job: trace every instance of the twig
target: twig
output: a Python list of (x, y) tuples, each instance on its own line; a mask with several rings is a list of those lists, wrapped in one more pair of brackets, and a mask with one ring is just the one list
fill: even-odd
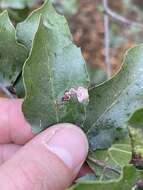
[[(107, 72), (108, 78), (110, 78), (112, 74), (112, 67), (110, 61), (110, 51), (109, 53), (110, 45), (110, 41), (109, 26), (109, 18), (108, 14), (104, 14), (104, 32), (105, 30), (104, 38), (105, 54), (105, 63), (107, 68)], [(103, 4), (105, 11), (108, 4), (108, 0), (103, 0)]]
[(105, 62), (107, 70), (108, 78), (110, 78), (112, 74), (112, 67), (110, 61), (110, 42), (109, 21), (109, 16), (113, 19), (123, 24), (129, 25), (133, 25), (138, 27), (142, 27), (143, 29), (143, 24), (141, 23), (132, 21), (116, 13), (112, 10), (109, 8), (108, 4), (108, 0), (103, 0), (104, 14), (104, 27), (105, 35), (104, 39), (105, 55)]
[(103, 4), (105, 13), (110, 16), (117, 21), (118, 21), (124, 24), (130, 25), (134, 25), (139, 27), (143, 27), (143, 24), (142, 24), (138, 22), (132, 21), (116, 13), (112, 10), (109, 8), (108, 4), (108, 0), (103, 0)]
[(99, 166), (103, 167), (104, 168), (115, 172), (120, 175), (121, 173), (117, 170), (116, 169), (111, 167), (105, 163), (99, 160), (97, 160), (89, 156), (88, 158), (89, 160), (90, 161), (98, 165)]

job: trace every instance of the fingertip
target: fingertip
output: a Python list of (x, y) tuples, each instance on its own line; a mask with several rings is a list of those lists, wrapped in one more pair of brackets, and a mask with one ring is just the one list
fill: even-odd
[[(81, 167), (85, 161), (88, 153), (88, 149), (89, 147), (87, 138), (83, 131), (78, 127), (75, 125), (68, 123), (62, 123), (53, 126), (48, 129), (47, 130), (47, 135), (45, 141), (43, 141), (47, 147), (52, 153), (56, 154), (56, 156), (63, 161), (65, 165), (71, 169), (76, 173), (78, 173)], [(46, 135), (46, 132), (43, 132), (43, 134), (45, 133)]]

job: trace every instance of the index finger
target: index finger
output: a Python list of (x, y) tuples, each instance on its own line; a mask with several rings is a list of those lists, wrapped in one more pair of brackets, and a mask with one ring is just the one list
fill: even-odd
[(1, 144), (6, 143), (10, 143), (12, 142), (16, 144), (24, 144), (28, 141), (34, 136), (32, 133), (32, 131), (30, 125), (26, 121), (22, 112), (21, 105), (22, 107), (22, 100), (16, 99), (11, 100), (11, 99), (4, 98), (0, 98), (0, 142)]

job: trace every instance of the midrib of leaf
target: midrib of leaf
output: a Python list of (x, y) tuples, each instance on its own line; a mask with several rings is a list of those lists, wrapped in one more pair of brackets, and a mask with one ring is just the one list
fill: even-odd
[(113, 147), (109, 150), (114, 150), (120, 152), (126, 153), (127, 154), (131, 154), (131, 152), (124, 150), (119, 149), (117, 148), (113, 148)]
[[(48, 65), (48, 69), (50, 74), (50, 78), (51, 88), (53, 101), (53, 105), (56, 103), (55, 93), (54, 89), (53, 80), (51, 75), (52, 71), (52, 69), (51, 71), (52, 66), (51, 69), (49, 64), (46, 65)], [(53, 106), (54, 111), (55, 110), (56, 121), (59, 122), (59, 118), (58, 113), (56, 109), (57, 108)], [(48, 58), (49, 60), (49, 57)]]
[(101, 117), (98, 117), (95, 123), (88, 129), (87, 134), (91, 131), (89, 130), (92, 130), (95, 126), (105, 113), (107, 113), (110, 109), (111, 111), (111, 108), (118, 102), (118, 98), (119, 100), (120, 98), (128, 88), (131, 84), (133, 85), (139, 80), (136, 80), (132, 83), (132, 82), (128, 84), (128, 86), (122, 89), (124, 90), (120, 91), (118, 92), (120, 92), (117, 97), (110, 106), (106, 109), (105, 110), (100, 116)]
[(84, 125), (86, 121), (87, 116), (86, 112), (87, 114), (87, 110), (85, 105), (84, 108), (84, 120), (82, 126), (84, 129)]

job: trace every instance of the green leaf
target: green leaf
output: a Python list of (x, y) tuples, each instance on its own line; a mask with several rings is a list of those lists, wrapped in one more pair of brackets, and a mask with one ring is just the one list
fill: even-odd
[(112, 158), (108, 150), (98, 150), (89, 155), (88, 163), (90, 167), (94, 172), (98, 180), (103, 181), (107, 181), (120, 178), (121, 173), (121, 169), (120, 165), (115, 162)]
[(76, 180), (76, 183), (80, 182), (89, 181), (93, 181), (97, 179), (97, 177), (92, 173), (88, 173), (90, 174), (86, 174), (86, 175), (81, 177)]
[(129, 163), (131, 160), (132, 156), (132, 152), (131, 145), (127, 144), (115, 144), (111, 146), (112, 147), (108, 149), (110, 150), (108, 150), (110, 155), (114, 161), (122, 167), (123, 167), (128, 164), (129, 164)]
[(119, 73), (110, 80), (97, 87), (91, 89), (89, 93), (90, 101), (87, 110), (87, 119), (85, 123), (85, 127), (89, 138), (91, 149), (95, 149), (108, 148), (112, 144), (115, 139), (123, 137), (128, 133), (127, 128), (127, 122), (131, 114), (137, 109), (141, 108), (143, 105), (143, 74), (142, 76), (143, 70), (143, 45), (139, 45), (131, 49), (126, 53), (123, 66)]
[(142, 168), (143, 168), (143, 108), (138, 110), (131, 116), (131, 117), (129, 121), (129, 130), (132, 144), (132, 148), (133, 156), (132, 163), (136, 165), (137, 167)]
[[(55, 123), (62, 122), (69, 122), (78, 124), (82, 125), (85, 120), (85, 115), (86, 100), (81, 102), (79, 98), (85, 95), (85, 99), (88, 99), (88, 94), (87, 90), (89, 82), (85, 63), (81, 54), (81, 50), (74, 45), (70, 39), (68, 34), (66, 33), (67, 25), (63, 26), (64, 18), (59, 15), (58, 17), (55, 11), (56, 17), (53, 15), (51, 22), (56, 24), (49, 24), (49, 18), (42, 20), (41, 18), (40, 21), (39, 26), (33, 42), (33, 47), (29, 58), (26, 62), (24, 68), (23, 75), (25, 86), (26, 92), (26, 96), (25, 100), (23, 104), (23, 111), (25, 116), (32, 126), (33, 127), (33, 131), (38, 132), (42, 130)], [(68, 101), (66, 101), (67, 94), (71, 95)], [(63, 28), (62, 33), (61, 28)]]
[(23, 9), (27, 7), (32, 7), (36, 4), (38, 0), (0, 0), (0, 8), (5, 9), (9, 8), (16, 9)]
[(135, 111), (130, 118), (129, 123), (130, 125), (135, 127), (136, 128), (141, 127), (139, 128), (143, 128), (143, 108), (140, 109)]
[(26, 49), (23, 45), (17, 43), (16, 39), (15, 38), (15, 29), (12, 24), (8, 16), (7, 11), (5, 11), (1, 14), (0, 15), (0, 81), (2, 86), (7, 87), (12, 86), (15, 81), (21, 72), (22, 71), (22, 67), (27, 57), (27, 53), (28, 53)]
[(111, 180), (119, 178), (121, 174), (123, 167), (129, 164), (131, 160), (132, 156), (132, 149), (129, 137), (120, 142), (112, 145), (109, 149), (101, 150), (97, 150), (89, 154), (88, 161), (89, 166), (90, 166), (95, 173), (99, 180), (105, 181), (106, 180)]
[(134, 166), (130, 165), (124, 167), (122, 176), (117, 180), (113, 180), (105, 182), (101, 181), (87, 181), (81, 182), (70, 188), (69, 190), (128, 190), (135, 189), (136, 186), (137, 188), (137, 185), (136, 185), (139, 180), (142, 180), (143, 176), (143, 171), (141, 170), (137, 170)]
[[(65, 35), (72, 39), (67, 22), (64, 17), (65, 16), (61, 16), (56, 13), (52, 5), (49, 0), (46, 0), (44, 4), (38, 9), (33, 12), (32, 13), (24, 22), (18, 24), (17, 27), (17, 35), (18, 41), (25, 45), (30, 51), (32, 44), (32, 42), (33, 40), (37, 30), (38, 29), (39, 21), (40, 16), (42, 16), (42, 19), (45, 20), (45, 21), (49, 27), (54, 28), (55, 26), (55, 35), (59, 35), (59, 32), (61, 36)], [(59, 25), (58, 30), (56, 28), (57, 25)]]

